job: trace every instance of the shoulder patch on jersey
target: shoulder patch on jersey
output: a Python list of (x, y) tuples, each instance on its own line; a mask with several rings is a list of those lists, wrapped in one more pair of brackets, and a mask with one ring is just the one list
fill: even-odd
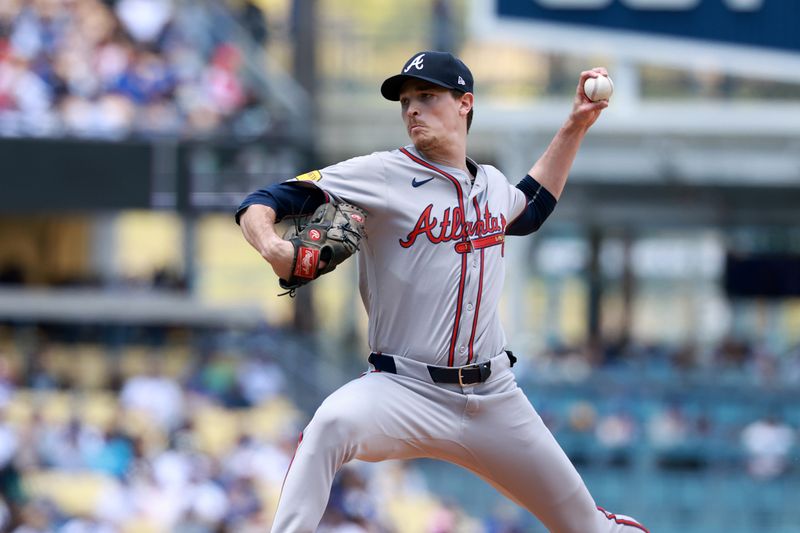
[(322, 179), (321, 171), (317, 170), (313, 170), (313, 171), (298, 175), (294, 178), (299, 181), (318, 181)]

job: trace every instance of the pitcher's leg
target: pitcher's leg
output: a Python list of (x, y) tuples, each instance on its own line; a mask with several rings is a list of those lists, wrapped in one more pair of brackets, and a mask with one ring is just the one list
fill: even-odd
[(447, 399), (425, 396), (429, 392), (436, 394), (431, 386), (402, 380), (396, 376), (373, 373), (344, 385), (325, 400), (305, 429), (285, 479), (272, 528), (274, 533), (310, 533), (315, 531), (327, 504), (334, 476), (343, 464), (355, 458), (368, 461), (430, 456), (434, 453), (429, 450), (437, 443), (440, 436), (450, 434), (454, 429), (446, 427), (448, 423), (456, 424), (459, 417), (447, 416)]
[(550, 531), (556, 533), (635, 533), (647, 530), (627, 516), (618, 521), (599, 510), (578, 473), (521, 390), (516, 390), (476, 399), (481, 404), (467, 442), (480, 466), (474, 470), (505, 494), (537, 516)]

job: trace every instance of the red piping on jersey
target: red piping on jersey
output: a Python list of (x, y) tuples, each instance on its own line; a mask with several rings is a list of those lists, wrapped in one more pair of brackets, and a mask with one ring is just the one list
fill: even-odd
[[(453, 366), (454, 362), (455, 347), (462, 313), (463, 296), (467, 270), (467, 259), (466, 254), (462, 254), (462, 259), (461, 272), (458, 291), (454, 324), (449, 349), (448, 366)], [(457, 192), (459, 209), (462, 217), (466, 217), (466, 212), (463, 203), (463, 192), (460, 184), (454, 176), (414, 155), (404, 148), (400, 148), (401, 152), (415, 162), (424, 167), (434, 171), (451, 181), (455, 187)], [(468, 242), (468, 236), (466, 231), (463, 231), (461, 242)]]
[(613, 520), (617, 523), (623, 525), (630, 526), (639, 529), (646, 533), (650, 533), (645, 527), (638, 523), (632, 520), (629, 520), (617, 517), (616, 515), (607, 511), (601, 507), (597, 505), (597, 509), (603, 513), (608, 520)]
[[(282, 483), (281, 490), (281, 494), (282, 494), (285, 483), (292, 465), (295, 458), (300, 445), (303, 439), (303, 432), (301, 431), (294, 453), (291, 459)], [(280, 500), (280, 495), (279, 498)]]
[[(474, 356), (474, 341), (478, 322), (482, 293), (484, 269), (484, 260), (485, 250), (481, 249), (480, 260), (479, 287), (475, 307), (475, 311), (469, 345), (469, 355), (467, 364), (470, 364)], [(480, 208), (476, 197), (473, 197), (473, 202), (479, 219), (480, 217)], [(473, 245), (476, 249), (485, 247), (483, 246), (479, 246), (473, 242)], [(486, 240), (486, 237), (475, 240), (478, 241)]]

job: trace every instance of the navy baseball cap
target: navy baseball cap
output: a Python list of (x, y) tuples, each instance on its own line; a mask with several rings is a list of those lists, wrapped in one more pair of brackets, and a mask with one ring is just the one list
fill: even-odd
[(416, 54), (406, 62), (400, 74), (389, 77), (381, 84), (381, 94), (387, 99), (393, 101), (399, 101), (399, 93), (404, 82), (412, 78), (424, 80), (439, 86), (464, 92), (473, 92), (473, 76), (467, 66), (459, 59), (447, 52), (425, 51)]

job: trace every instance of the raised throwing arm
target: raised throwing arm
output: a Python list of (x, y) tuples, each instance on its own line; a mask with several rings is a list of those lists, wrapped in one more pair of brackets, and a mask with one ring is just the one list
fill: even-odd
[(533, 177), (547, 189), (558, 200), (566, 183), (569, 172), (585, 135), (598, 118), (603, 110), (608, 106), (608, 100), (593, 102), (584, 94), (583, 86), (586, 79), (600, 75), (607, 75), (606, 68), (598, 67), (591, 70), (582, 72), (576, 91), (572, 110), (568, 118), (556, 134), (546, 150), (529, 171), (529, 175)]

